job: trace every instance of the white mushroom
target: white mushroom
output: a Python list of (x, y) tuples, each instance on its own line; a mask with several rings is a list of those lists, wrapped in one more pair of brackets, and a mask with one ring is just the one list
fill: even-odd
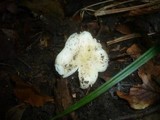
[(97, 42), (97, 40), (93, 38), (91, 34), (89, 32), (85, 31), (79, 34), (75, 33), (70, 36), (66, 42), (65, 46), (61, 52), (60, 52), (56, 58), (55, 63), (55, 67), (57, 72), (64, 78), (65, 78), (71, 75), (78, 70), (78, 74), (80, 82), (80, 87), (83, 89), (85, 89), (93, 85), (96, 81), (98, 76), (98, 72), (102, 72), (105, 71), (108, 65), (108, 56), (105, 50), (103, 50), (101, 44)]

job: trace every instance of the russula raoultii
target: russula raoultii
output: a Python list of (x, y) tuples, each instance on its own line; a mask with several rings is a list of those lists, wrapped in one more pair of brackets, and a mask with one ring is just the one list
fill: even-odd
[(64, 78), (65, 78), (71, 75), (77, 71), (78, 69), (78, 74), (80, 82), (80, 87), (83, 89), (85, 89), (93, 85), (96, 81), (98, 76), (98, 72), (102, 72), (105, 71), (108, 65), (108, 56), (106, 52), (102, 48), (101, 44), (97, 42), (98, 41), (94, 38), (92, 36), (89, 32), (85, 31), (79, 34), (75, 33), (70, 36), (66, 42), (65, 46), (61, 52), (57, 55), (55, 62), (55, 67), (57, 72)]

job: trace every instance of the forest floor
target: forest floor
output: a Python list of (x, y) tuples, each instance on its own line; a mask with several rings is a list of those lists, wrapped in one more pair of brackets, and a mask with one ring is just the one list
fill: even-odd
[[(6, 0), (0, 3), (0, 84), (0, 120), (48, 120), (85, 96), (103, 84), (128, 65), (134, 60), (134, 57), (128, 54), (126, 51), (134, 45), (138, 45), (143, 54), (144, 52), (158, 41), (160, 34), (160, 12), (158, 11), (160, 7), (156, 9), (144, 8), (141, 11), (129, 9), (128, 11), (120, 12), (116, 13), (114, 10), (110, 11), (104, 15), (98, 15), (95, 17), (89, 7), (85, 9), (81, 9), (84, 7), (98, 2), (98, 0), (90, 0), (86, 1), (77, 0), (63, 1), (59, 2), (52, 0), (42, 0), (38, 1), (34, 0), (30, 1), (25, 0), (17, 3), (13, 0)], [(89, 31), (93, 37), (100, 41), (103, 47), (107, 52), (109, 56), (109, 65), (106, 71), (99, 74), (98, 80), (96, 82), (92, 87), (84, 90), (80, 88), (77, 72), (67, 78), (63, 79), (55, 70), (55, 59), (58, 54), (63, 48), (68, 37), (75, 32), (79, 33), (82, 31)], [(142, 84), (142, 81), (137, 71), (134, 72), (102, 95), (86, 105), (67, 116), (60, 119), (65, 120), (158, 120), (160, 117), (160, 108), (157, 102), (144, 109), (136, 110), (132, 108), (126, 100), (122, 99), (117, 95), (117, 91), (122, 91), (128, 93), (131, 87), (138, 84)], [(149, 3), (142, 0), (140, 1), (136, 1), (119, 6), (125, 8), (123, 7)], [(118, 3), (113, 0), (111, 3), (107, 3), (107, 5), (115, 5)], [(105, 3), (91, 9), (97, 9), (103, 7)], [(160, 58), (158, 55), (155, 60), (158, 64)], [(160, 73), (160, 68), (158, 72), (155, 68), (156, 73)], [(112, 41), (117, 39), (116, 43)], [(118, 2), (124, 2), (122, 0)], [(158, 90), (158, 96), (160, 93)], [(117, 40), (118, 38), (122, 41)]]

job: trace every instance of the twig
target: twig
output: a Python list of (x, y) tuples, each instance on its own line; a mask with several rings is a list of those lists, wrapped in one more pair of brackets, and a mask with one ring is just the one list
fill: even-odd
[(133, 33), (131, 34), (125, 35), (121, 37), (117, 38), (113, 40), (108, 41), (107, 44), (107, 45), (111, 45), (116, 43), (128, 40), (134, 38), (141, 37), (141, 35), (137, 33)]
[[(92, 7), (102, 4), (114, 1), (112, 0), (107, 0), (105, 1), (99, 2), (85, 7), (75, 12), (75, 14), (71, 17), (75, 17), (80, 11), (84, 11), (91, 7)], [(94, 11), (95, 10), (89, 9), (90, 10)]]
[(107, 0), (105, 1), (100, 2), (84, 7), (87, 8), (92, 7), (102, 4), (114, 1), (112, 0)]
[(134, 0), (127, 0), (129, 1), (125, 1), (116, 3), (109, 5), (103, 7), (96, 11), (99, 11), (107, 9), (120, 5), (131, 2), (136, 1)]
[(152, 6), (139, 9), (137, 9), (133, 10), (128, 13), (129, 16), (135, 16), (139, 15), (152, 13), (160, 10), (160, 3), (156, 3), (158, 4)]
[(123, 8), (118, 8), (107, 10), (98, 10), (93, 14), (96, 16), (101, 16), (105, 15), (118, 13), (125, 12), (133, 10), (142, 8), (152, 6), (159, 3), (160, 1), (156, 1), (158, 2), (152, 2), (140, 5), (127, 7)]

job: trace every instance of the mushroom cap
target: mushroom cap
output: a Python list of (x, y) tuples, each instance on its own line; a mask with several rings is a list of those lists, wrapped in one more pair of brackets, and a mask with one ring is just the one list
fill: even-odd
[(80, 87), (83, 89), (85, 89), (93, 85), (96, 81), (98, 76), (98, 72), (102, 72), (105, 71), (108, 65), (108, 56), (105, 50), (103, 50), (101, 44), (97, 42), (97, 40), (93, 38), (91, 34), (89, 32), (85, 31), (79, 34), (75, 33), (70, 36), (66, 42), (65, 46), (61, 52), (57, 55), (55, 62), (55, 67), (57, 72), (64, 77), (64, 78), (69, 76), (78, 70), (79, 74), (78, 74), (80, 82)]
[(75, 33), (71, 35), (68, 39), (65, 44), (65, 46), (61, 52), (57, 55), (55, 62), (55, 67), (57, 72), (61, 75), (62, 75), (63, 78), (65, 78), (69, 76), (75, 72), (78, 68), (78, 67), (75, 62), (77, 61), (73, 60), (73, 56), (76, 55), (77, 51), (78, 53), (79, 47), (79, 38), (77, 37), (78, 35), (79, 34)]

